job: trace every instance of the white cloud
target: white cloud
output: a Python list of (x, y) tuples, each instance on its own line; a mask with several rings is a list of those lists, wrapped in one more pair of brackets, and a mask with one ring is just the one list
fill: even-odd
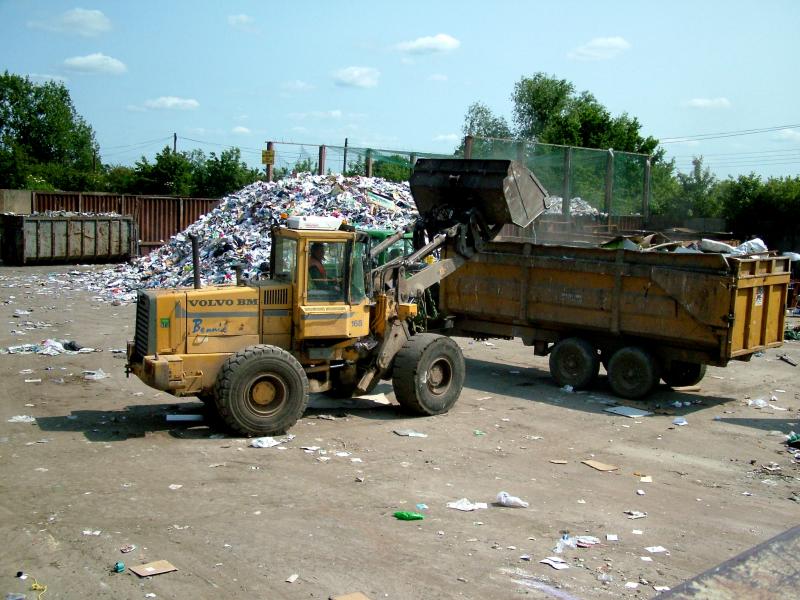
[(49, 82), (51, 81), (59, 83), (65, 83), (69, 80), (66, 77), (57, 75), (45, 74), (31, 73), (27, 75), (32, 81), (43, 82)]
[(426, 36), (407, 41), (402, 42), (396, 45), (396, 50), (413, 54), (427, 54), (452, 51), (458, 48), (461, 44), (459, 40), (447, 34), (440, 33), (433, 36)]
[(199, 107), (199, 102), (195, 99), (170, 96), (163, 96), (155, 99), (146, 100), (144, 104), (146, 108), (151, 109), (180, 110), (193, 110)]
[(604, 37), (594, 38), (587, 43), (574, 49), (567, 54), (568, 58), (575, 60), (606, 60), (614, 58), (631, 47), (630, 43), (620, 36), (614, 36), (612, 37)]
[(793, 142), (800, 142), (800, 132), (795, 129), (783, 129), (778, 131), (775, 137), (780, 140), (787, 140)]
[(86, 37), (92, 37), (107, 32), (111, 30), (111, 23), (101, 10), (88, 10), (80, 8), (76, 8), (67, 11), (57, 17), (44, 21), (31, 21), (27, 22), (28, 27), (57, 32), (72, 33)]
[(461, 136), (457, 134), (453, 133), (443, 134), (436, 135), (433, 139), (433, 141), (438, 142), (454, 142), (460, 140)]
[(444, 82), (448, 81), (448, 76), (444, 74), (440, 74), (438, 73), (436, 74), (431, 74), (428, 78), (429, 81)]
[(337, 85), (349, 87), (371, 88), (377, 86), (380, 73), (377, 69), (369, 67), (350, 66), (339, 70), (333, 74), (334, 80)]
[(707, 109), (729, 108), (731, 105), (730, 101), (724, 97), (720, 97), (716, 98), (694, 98), (686, 102), (685, 105), (692, 108)]
[(228, 24), (233, 28), (245, 31), (254, 31), (254, 18), (245, 14), (237, 14), (235, 15), (228, 15), (227, 20)]
[(333, 110), (325, 111), (295, 112), (287, 114), (287, 116), (292, 119), (296, 120), (315, 119), (341, 119), (343, 116), (343, 112), (337, 108)]
[(231, 131), (232, 133), (240, 135), (247, 135), (251, 134), (251, 130), (249, 128), (242, 126), (235, 126)]
[(293, 80), (281, 83), (281, 88), (286, 91), (293, 92), (304, 92), (313, 90), (314, 86), (311, 84), (301, 80)]
[(126, 110), (130, 112), (146, 112), (146, 110), (144, 107), (136, 105), (126, 105)]
[(101, 73), (117, 75), (121, 74), (127, 71), (126, 65), (117, 59), (100, 53), (96, 53), (85, 56), (79, 56), (66, 59), (63, 64), (66, 69), (71, 71), (85, 73)]

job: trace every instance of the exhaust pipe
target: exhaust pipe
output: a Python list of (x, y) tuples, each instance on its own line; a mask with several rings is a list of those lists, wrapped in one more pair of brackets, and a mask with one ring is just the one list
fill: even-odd
[(188, 234), (191, 241), (192, 251), (193, 276), (194, 280), (194, 289), (201, 289), (201, 276), (200, 271), (199, 248), (198, 237), (194, 234)]

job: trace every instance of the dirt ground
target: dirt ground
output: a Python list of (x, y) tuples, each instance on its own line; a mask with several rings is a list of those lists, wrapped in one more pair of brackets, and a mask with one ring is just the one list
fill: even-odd
[[(134, 305), (113, 306), (80, 289), (73, 271), (90, 271), (87, 267), (0, 268), (0, 348), (52, 338), (74, 340), (103, 352), (60, 356), (0, 355), (0, 466), (0, 593), (30, 591), (33, 578), (49, 587), (44, 598), (321, 598), (359, 591), (371, 599), (654, 597), (654, 586), (673, 586), (799, 523), (800, 472), (781, 435), (800, 428), (800, 369), (776, 359), (782, 351), (800, 362), (800, 341), (724, 369), (711, 367), (698, 392), (676, 392), (662, 386), (647, 403), (625, 403), (654, 410), (654, 416), (632, 419), (603, 412), (613, 398), (602, 375), (596, 391), (576, 394), (560, 390), (548, 375), (547, 362), (517, 342), (458, 340), (467, 358), (468, 381), (459, 402), (447, 416), (411, 419), (398, 413), (390, 385), (380, 385), (391, 405), (367, 400), (335, 402), (319, 396), (282, 448), (252, 449), (246, 439), (223, 436), (210, 422), (166, 422), (166, 414), (202, 414), (203, 404), (158, 393), (124, 374), (123, 346), (134, 330)], [(562, 553), (570, 568), (559, 571), (537, 561), (549, 556), (564, 531), (599, 537), (601, 544)], [(116, 560), (131, 566), (162, 559), (172, 562), (178, 571), (141, 579), (129, 571), (112, 573)], [(501, 490), (523, 498), (530, 508), (507, 508), (491, 505)], [(489, 503), (488, 509), (462, 513), (445, 504), (463, 498)], [(414, 509), (427, 504), (423, 521), (396, 521), (394, 511)], [(600, 472), (581, 463), (588, 458), (617, 466), (616, 471)], [(111, 376), (94, 382), (83, 379), (82, 371), (101, 369)], [(428, 437), (398, 437), (392, 430), (411, 428)], [(764, 398), (776, 408), (748, 407), (747, 399)], [(7, 422), (19, 414), (36, 417), (35, 424)], [(626, 510), (647, 512), (646, 518), (629, 520)], [(54, 325), (25, 330), (25, 320)], [(689, 425), (673, 426), (675, 416), (684, 416)], [(644, 548), (662, 545), (668, 552), (651, 553)], [(119, 550), (128, 543), (137, 546), (130, 554)], [(306, 453), (301, 446), (319, 446), (320, 450)], [(32, 312), (15, 318), (15, 310)]]

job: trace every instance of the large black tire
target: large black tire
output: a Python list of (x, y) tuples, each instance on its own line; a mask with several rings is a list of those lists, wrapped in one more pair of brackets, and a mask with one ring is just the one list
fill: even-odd
[(216, 396), (213, 392), (209, 393), (198, 394), (197, 398), (204, 403), (204, 405), (210, 408), (216, 408)]
[(560, 387), (569, 385), (576, 389), (583, 389), (590, 386), (596, 380), (599, 370), (600, 362), (596, 349), (586, 340), (579, 338), (574, 337), (564, 339), (555, 344), (550, 354), (549, 363), (551, 374)]
[(280, 435), (295, 424), (305, 411), (308, 401), (308, 379), (300, 363), (288, 352), (270, 345), (256, 345), (232, 355), (224, 363), (218, 377), (215, 390), (219, 414), (227, 426), (236, 432), (247, 436), (260, 435)]
[(655, 357), (648, 351), (640, 347), (628, 346), (617, 350), (609, 360), (608, 369), (608, 379), (611, 387), (615, 394), (621, 397), (629, 399), (639, 399), (649, 394), (657, 383), (659, 378), (659, 368)]
[(707, 366), (705, 364), (680, 361), (671, 361), (661, 376), (665, 383), (671, 387), (678, 387), (691, 386), (698, 383), (702, 380), (706, 373)]
[(392, 378), (396, 399), (404, 410), (414, 415), (433, 415), (445, 413), (451, 408), (461, 394), (465, 377), (465, 362), (460, 348), (451, 338), (429, 333), (418, 333), (408, 340), (395, 357)]

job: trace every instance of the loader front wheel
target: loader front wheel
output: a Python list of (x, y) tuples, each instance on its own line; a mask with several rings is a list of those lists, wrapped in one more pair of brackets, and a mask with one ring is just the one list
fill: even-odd
[(569, 385), (576, 389), (582, 389), (590, 386), (597, 377), (600, 363), (596, 349), (586, 340), (574, 337), (564, 339), (555, 344), (550, 354), (549, 365), (551, 374), (560, 387)]
[(458, 345), (451, 338), (429, 333), (418, 333), (408, 340), (395, 357), (392, 378), (396, 399), (404, 410), (414, 415), (434, 415), (446, 413), (454, 404), (460, 395), (463, 387), (465, 376), (465, 365), (463, 355)]
[(705, 375), (707, 367), (705, 364), (680, 361), (672, 361), (664, 371), (661, 376), (665, 383), (671, 387), (677, 387), (692, 386), (700, 382)]
[(608, 364), (608, 378), (610, 386), (615, 394), (626, 399), (638, 399), (647, 395), (654, 387), (658, 381), (659, 375), (658, 363), (653, 355), (645, 349), (634, 346), (629, 346), (618, 349), (611, 357)]
[(223, 364), (217, 379), (216, 388), (217, 407), (221, 417), (228, 427), (240, 434), (248, 436), (259, 435), (276, 435), (284, 433), (301, 417), (308, 403), (308, 379), (301, 365), (291, 354), (277, 347), (266, 345), (256, 345), (231, 355)]

